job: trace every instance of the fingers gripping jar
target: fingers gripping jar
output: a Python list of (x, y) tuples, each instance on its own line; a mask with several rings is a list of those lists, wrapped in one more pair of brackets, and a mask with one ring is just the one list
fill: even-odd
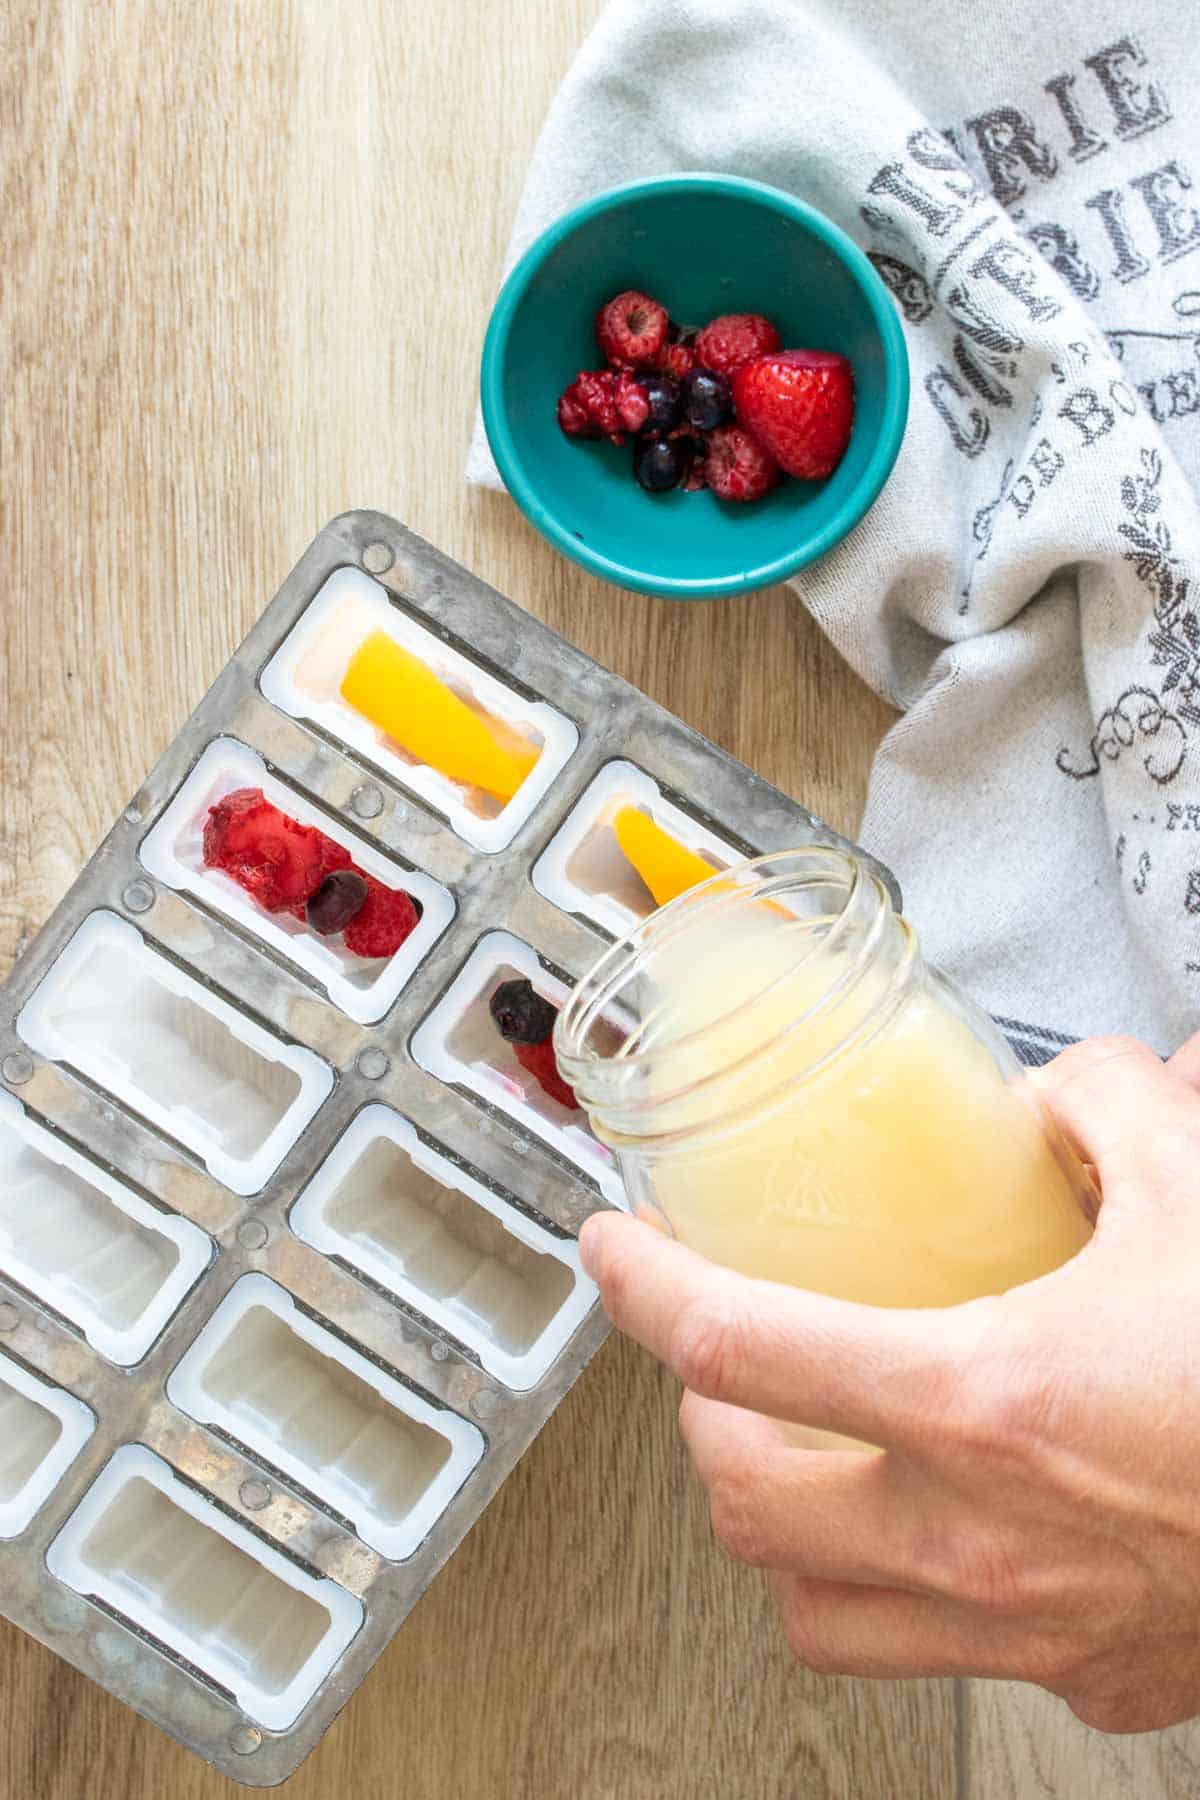
[(915, 933), (866, 866), (847, 853), (817, 848), (762, 857), (715, 877), (655, 914), (599, 960), (560, 1013), (555, 1042), (559, 1061), (599, 1137), (616, 1150), (633, 1210), (658, 1214), (680, 1239), (710, 1259), (745, 1273), (883, 1306), (940, 1306), (1004, 1290), (1059, 1266), (1088, 1241), (1096, 1197), (1083, 1170), (1034, 1103), (1008, 1044), (988, 1016), (922, 958)]

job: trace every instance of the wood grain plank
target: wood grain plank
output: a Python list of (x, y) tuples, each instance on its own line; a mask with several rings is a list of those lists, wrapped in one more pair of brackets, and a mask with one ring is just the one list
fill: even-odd
[[(236, 0), (208, 9), (184, 0), (13, 0), (0, 14), (0, 181), (5, 255), (0, 297), (0, 527), (4, 556), (0, 730), (0, 966), (20, 950), (317, 527), (351, 504), (389, 509), (844, 828), (857, 822), (871, 749), (889, 720), (783, 591), (715, 606), (672, 607), (612, 592), (559, 561), (500, 496), (467, 493), (461, 475), (482, 332), (523, 170), (546, 104), (601, 0), (478, 0), (450, 16), (420, 0)], [(696, 1800), (947, 1800), (954, 1791), (952, 1696), (947, 1685), (822, 1682), (790, 1665), (759, 1580), (717, 1554), (674, 1428), (674, 1386), (631, 1346), (612, 1344), (584, 1378), (289, 1792), (299, 1800), (465, 1800)], [(212, 1800), (238, 1791), (28, 1639), (0, 1628), (0, 1793), (25, 1800)]]

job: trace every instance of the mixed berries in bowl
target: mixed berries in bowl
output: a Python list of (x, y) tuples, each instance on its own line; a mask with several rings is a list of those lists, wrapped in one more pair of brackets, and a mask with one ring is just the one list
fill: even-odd
[(555, 415), (566, 438), (607, 441), (618, 448), (633, 438), (631, 475), (647, 493), (711, 491), (719, 500), (742, 505), (762, 498), (785, 479), (824, 480), (834, 472), (851, 440), (854, 402), (853, 373), (848, 358), (836, 352), (785, 347), (776, 324), (761, 313), (721, 314), (697, 329), (679, 327), (659, 299), (631, 288), (611, 297), (596, 313), (595, 336), (607, 366), (580, 371), (558, 398)]
[(724, 175), (685, 174), (630, 184), (584, 203), (543, 233), (511, 272), (494, 310), (484, 346), (481, 391), (484, 424), (499, 474), (524, 513), (554, 546), (595, 574), (628, 589), (678, 598), (712, 598), (741, 593), (785, 579), (838, 542), (870, 508), (896, 460), (907, 412), (908, 372), (902, 332), (892, 299), (865, 255), (840, 228), (792, 194)]

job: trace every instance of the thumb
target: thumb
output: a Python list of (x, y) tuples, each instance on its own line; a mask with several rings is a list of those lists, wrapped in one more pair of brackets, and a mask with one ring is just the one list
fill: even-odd
[(1077, 1155), (1096, 1169), (1105, 1210), (1132, 1208), (1143, 1212), (1148, 1205), (1164, 1213), (1194, 1210), (1200, 1155), (1200, 1097), (1182, 1076), (1160, 1060), (1146, 1045), (1132, 1038), (1103, 1037), (1072, 1046), (1034, 1075), (1035, 1091)]

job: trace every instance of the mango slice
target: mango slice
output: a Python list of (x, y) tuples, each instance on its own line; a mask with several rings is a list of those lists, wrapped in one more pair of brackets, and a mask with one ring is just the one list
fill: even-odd
[(648, 816), (633, 806), (619, 808), (613, 821), (613, 828), (622, 851), (646, 884), (658, 906), (662, 906), (699, 883), (708, 879), (716, 872), (709, 863), (677, 842)]
[(417, 760), (462, 785), (476, 787), (501, 800), (510, 800), (538, 760), (537, 748), (508, 749), (499, 740), (500, 722), (494, 731), (417, 657), (380, 629), (367, 635), (352, 657), (339, 689), (343, 700)]

